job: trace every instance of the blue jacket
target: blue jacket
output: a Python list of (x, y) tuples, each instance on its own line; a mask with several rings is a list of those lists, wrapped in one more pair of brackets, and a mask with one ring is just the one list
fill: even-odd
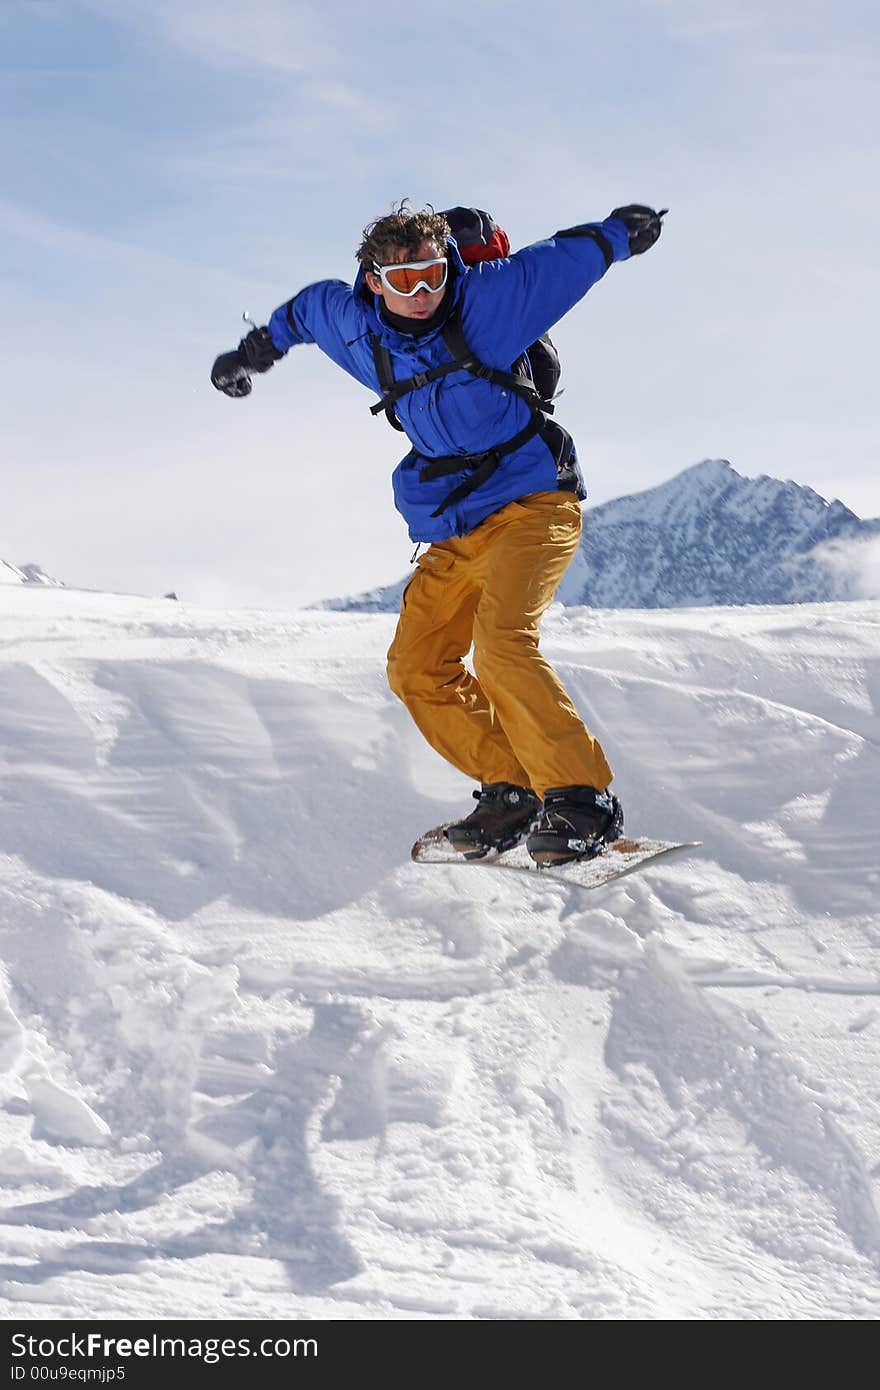
[[(478, 454), (510, 439), (529, 423), (529, 407), (519, 396), (461, 370), (429, 383), (400, 398), (394, 409), (413, 447), (393, 473), (394, 498), (414, 541), (436, 542), (467, 533), (493, 512), (522, 496), (557, 489), (556, 460), (541, 436), (536, 434), (516, 451), (503, 456), (496, 471), (480, 487), (436, 516), (432, 515), (453, 489), (470, 475), (469, 470), (423, 482), (418, 475), (426, 460), (443, 456)], [(606, 219), (528, 246), (508, 257), (466, 268), (452, 239), (449, 248), (453, 299), (468, 346), (485, 365), (507, 371), (533, 341), (549, 330), (603, 276), (609, 264), (605, 247), (617, 261), (630, 256), (627, 231), (620, 219)], [(274, 311), (268, 324), (275, 347), (283, 352), (298, 344), (315, 343), (337, 364), (372, 391), (382, 395), (372, 352), (372, 334), (377, 334), (390, 354), (397, 381), (454, 359), (442, 339), (442, 326), (416, 337), (397, 330), (383, 319), (381, 297), (370, 293), (361, 270), (353, 286), (333, 279), (312, 284)]]

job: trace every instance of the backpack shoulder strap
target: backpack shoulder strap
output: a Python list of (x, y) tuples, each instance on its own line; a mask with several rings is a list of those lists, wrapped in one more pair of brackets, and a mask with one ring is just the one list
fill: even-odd
[(456, 309), (450, 314), (442, 328), (442, 337), (445, 345), (456, 363), (464, 369), (469, 361), (478, 362), (470, 348), (461, 325), (460, 316)]
[(454, 312), (443, 327), (442, 334), (445, 345), (455, 359), (461, 369), (518, 394), (534, 412), (540, 409), (546, 411), (546, 406), (542, 401), (532, 378), (527, 357), (524, 353), (509, 372), (488, 367), (475, 356), (466, 339), (458, 314)]
[[(381, 340), (378, 334), (371, 333), (371, 346), (378, 382), (384, 398), (395, 387), (395, 381), (390, 353)], [(389, 423), (399, 432), (403, 432), (403, 427), (398, 420), (393, 408), (393, 403), (389, 402), (384, 408)]]

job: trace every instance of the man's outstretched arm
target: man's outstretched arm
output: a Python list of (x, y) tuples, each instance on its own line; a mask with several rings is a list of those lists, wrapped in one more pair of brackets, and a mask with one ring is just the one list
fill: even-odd
[[(248, 395), (252, 389), (251, 374), (266, 372), (294, 346), (315, 343), (337, 364), (360, 380), (350, 352), (351, 342), (364, 332), (363, 314), (355, 302), (351, 287), (340, 280), (325, 280), (308, 286), (273, 311), (267, 326), (256, 328), (241, 340), (237, 349), (223, 354), (216, 359), (211, 372), (211, 379), (216, 388), (233, 397)], [(368, 385), (375, 387), (373, 381), (364, 381)]]
[(472, 316), (465, 317), (465, 331), (475, 352), (491, 365), (496, 357), (511, 360), (562, 318), (604, 275), (613, 263), (647, 251), (661, 234), (663, 214), (645, 206), (633, 204), (617, 208), (602, 221), (577, 225), (558, 232), (551, 238), (525, 247), (507, 259), (487, 262), (479, 267), (471, 295)]

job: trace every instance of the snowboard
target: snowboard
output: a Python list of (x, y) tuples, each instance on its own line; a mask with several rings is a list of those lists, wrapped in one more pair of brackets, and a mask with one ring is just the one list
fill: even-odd
[(411, 858), (419, 864), (449, 864), (505, 870), (528, 874), (539, 881), (554, 881), (585, 890), (594, 889), (639, 870), (658, 861), (686, 855), (701, 847), (701, 842), (677, 842), (649, 839), (622, 838), (609, 844), (602, 854), (592, 859), (564, 864), (538, 865), (531, 859), (524, 843), (501, 853), (491, 851), (486, 857), (469, 859), (454, 850), (444, 836), (445, 825), (440, 825), (421, 835), (412, 847)]

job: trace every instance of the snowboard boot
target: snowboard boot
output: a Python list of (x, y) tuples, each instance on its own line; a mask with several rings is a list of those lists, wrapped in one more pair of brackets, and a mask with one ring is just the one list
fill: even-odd
[(589, 859), (601, 854), (607, 845), (620, 837), (623, 826), (623, 813), (618, 799), (609, 793), (587, 786), (571, 786), (546, 790), (541, 814), (527, 840), (527, 848), (532, 859), (539, 864), (559, 864)]
[(445, 837), (454, 849), (469, 859), (484, 857), (491, 850), (501, 852), (517, 845), (526, 835), (540, 808), (540, 800), (534, 792), (521, 786), (502, 782), (484, 785), (472, 794), (478, 802), (476, 809), (466, 818), (445, 828)]

